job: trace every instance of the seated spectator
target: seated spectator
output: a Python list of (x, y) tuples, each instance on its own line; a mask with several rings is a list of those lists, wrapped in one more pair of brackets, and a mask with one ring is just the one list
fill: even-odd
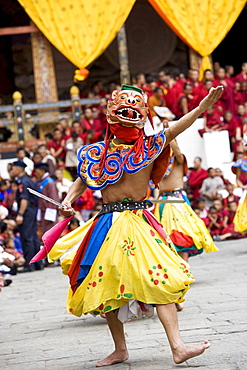
[(228, 210), (224, 209), (223, 204), (223, 198), (222, 200), (220, 199), (215, 199), (213, 202), (213, 208), (214, 206), (217, 210), (218, 214), (218, 216), (222, 218), (222, 223), (223, 221), (223, 219), (225, 215), (228, 215)]
[(10, 183), (10, 192), (6, 193), (5, 197), (5, 201), (6, 207), (7, 207), (9, 212), (9, 216), (15, 218), (17, 214), (18, 207), (17, 206), (16, 197), (16, 193), (18, 188), (18, 184), (15, 180), (11, 180)]
[(156, 87), (154, 90), (154, 91), (153, 95), (149, 97), (148, 101), (148, 105), (152, 116), (156, 116), (156, 112), (154, 110), (154, 106), (163, 107), (167, 106), (166, 105), (166, 103), (163, 97), (163, 92), (161, 88), (160, 87)]
[(102, 134), (102, 131), (101, 124), (99, 119), (94, 119), (93, 117), (93, 113), (91, 108), (86, 108), (85, 111), (85, 119), (81, 122), (82, 128), (86, 130), (88, 133), (89, 134), (90, 132), (90, 143), (99, 142)]
[(76, 132), (81, 139), (82, 139), (83, 145), (89, 144), (89, 140), (87, 138), (88, 135), (86, 129), (83, 128), (80, 122), (75, 121), (73, 122), (72, 123), (72, 132)]
[(5, 252), (9, 253), (10, 255), (14, 256), (15, 259), (13, 260), (15, 265), (16, 264), (18, 268), (19, 267), (23, 266), (25, 262), (25, 260), (22, 254), (18, 252), (15, 248), (15, 244), (13, 239), (11, 238), (5, 238), (4, 241), (4, 247), (3, 247)]
[(198, 130), (199, 133), (201, 137), (202, 137), (204, 133), (212, 132), (217, 131), (221, 131), (223, 126), (222, 125), (222, 119), (220, 114), (213, 104), (211, 105), (206, 111), (204, 114), (204, 129), (202, 129)]
[(234, 67), (231, 65), (226, 65), (225, 68), (225, 72), (226, 78), (231, 79), (232, 79), (232, 78), (234, 74)]
[(64, 117), (59, 121), (62, 132), (62, 135), (63, 139), (67, 140), (71, 135), (71, 128), (69, 127), (69, 123), (67, 118)]
[(243, 104), (239, 104), (241, 105), (238, 105), (237, 109), (237, 113), (235, 117), (238, 121), (241, 128), (241, 132), (242, 134), (243, 121), (245, 117), (246, 119), (247, 115), (245, 111), (245, 106)]
[(193, 89), (193, 96), (194, 94), (196, 95), (198, 90), (202, 85), (202, 84), (199, 80), (199, 71), (196, 69), (191, 68), (191, 69), (188, 70), (188, 78), (186, 82), (190, 83)]
[(241, 72), (234, 77), (234, 82), (239, 81), (237, 82), (241, 82), (247, 80), (247, 64), (245, 61), (243, 64), (242, 62), (241, 70), (242, 68)]
[(34, 167), (34, 163), (33, 162), (29, 157), (27, 152), (24, 147), (19, 147), (16, 154), (18, 160), (19, 160), (25, 163), (26, 164), (25, 171), (27, 174), (28, 175), (30, 176), (32, 172)]
[(241, 104), (243, 104), (244, 106), (244, 104), (247, 100), (247, 79), (246, 81), (242, 81), (241, 84), (241, 89), (240, 91), (242, 100), (241, 98)]
[(229, 180), (225, 178), (224, 177), (223, 171), (219, 168), (215, 168), (215, 174), (216, 178), (217, 176), (221, 178), (225, 186), (227, 184), (231, 184)]
[(158, 74), (157, 86), (162, 88), (163, 92), (164, 92), (167, 81), (167, 77), (164, 71), (162, 69)]
[[(42, 158), (40, 153), (39, 152), (35, 152), (33, 155), (32, 160), (34, 164), (34, 165), (41, 162)], [(33, 174), (33, 171), (32, 172)]]
[(67, 228), (67, 233), (68, 233), (74, 230), (80, 226), (80, 223), (78, 219), (74, 217), (70, 220), (70, 221)]
[(223, 220), (222, 216), (213, 205), (209, 208), (208, 217), (207, 215), (208, 223), (208, 230), (211, 235), (211, 236), (220, 235), (222, 228), (222, 224)]
[(44, 135), (45, 143), (46, 147), (48, 148), (50, 144), (53, 140), (53, 135), (50, 133), (48, 133)]
[(3, 221), (0, 221), (0, 246), (3, 246), (3, 243), (4, 239), (9, 237), (9, 235), (7, 227), (7, 223)]
[(23, 255), (22, 243), (20, 238), (20, 234), (18, 226), (16, 225), (13, 230), (14, 238), (15, 249), (21, 254)]
[(102, 81), (98, 80), (99, 81), (95, 81), (92, 87), (92, 91), (94, 92), (96, 97), (105, 97), (107, 95), (107, 91), (105, 91), (103, 86)]
[(181, 94), (183, 91), (183, 86), (175, 80), (175, 75), (174, 73), (170, 73), (166, 75), (166, 80), (165, 89), (163, 89), (163, 91), (165, 95), (166, 104), (169, 109), (175, 114), (175, 110), (177, 109), (177, 102), (178, 98)]
[(234, 189), (233, 185), (230, 183), (228, 184), (226, 184), (225, 187), (228, 192), (228, 196), (223, 200), (224, 204), (224, 208), (227, 209), (228, 209), (228, 206), (230, 202), (234, 202), (238, 205), (240, 199), (241, 198), (233, 194)]
[(101, 127), (104, 133), (105, 129), (106, 131), (107, 123), (106, 113), (107, 111), (107, 99), (104, 97), (100, 99), (100, 103), (99, 107), (98, 118), (100, 121)]
[(48, 167), (48, 172), (52, 175), (54, 174), (56, 167), (56, 161), (55, 157), (51, 155), (49, 151), (46, 149), (45, 145), (42, 145), (38, 146), (37, 150), (40, 154), (41, 155), (41, 159), (40, 162), (45, 163), (47, 163)]
[(2, 179), (0, 182), (0, 198), (3, 202), (5, 201), (5, 197), (7, 193), (8, 189), (8, 184), (6, 179)]
[(235, 86), (233, 92), (234, 111), (234, 113), (237, 113), (238, 106), (242, 104), (242, 98), (241, 87), (241, 83), (239, 82), (235, 82), (234, 84)]
[(216, 103), (215, 106), (217, 106), (222, 116), (224, 114), (226, 110), (234, 111), (233, 91), (235, 87), (234, 83), (231, 79), (227, 79), (225, 75), (225, 71), (224, 68), (220, 67), (216, 74), (214, 83), (214, 87), (220, 85), (224, 86), (224, 89), (222, 94), (220, 98)]
[(73, 180), (75, 180), (77, 176), (77, 168), (78, 164), (77, 153), (79, 149), (83, 146), (83, 141), (78, 135), (76, 132), (72, 132), (71, 138), (67, 139), (66, 144), (66, 151), (67, 149), (65, 160), (65, 166), (69, 172), (70, 172), (73, 178)]
[(62, 169), (57, 169), (55, 172), (55, 180), (56, 186), (60, 200), (61, 201), (64, 199), (67, 194), (69, 189), (72, 184), (72, 181), (68, 180), (68, 179), (63, 177), (63, 173)]
[(237, 209), (237, 203), (233, 201), (229, 202), (228, 206), (229, 212), (227, 212), (224, 216), (222, 227), (221, 235), (216, 235), (213, 237), (215, 241), (222, 241), (228, 239), (237, 239), (244, 238), (247, 236), (235, 231), (233, 222)]
[(208, 215), (208, 208), (206, 207), (205, 200), (202, 198), (198, 197), (195, 202), (196, 203), (196, 207), (194, 208), (197, 208), (199, 210), (198, 214), (201, 219), (206, 223), (205, 221)]
[(57, 128), (56, 128), (53, 135), (54, 139), (47, 145), (47, 149), (50, 151), (51, 155), (57, 159), (59, 157), (63, 159), (64, 161), (66, 155), (65, 144), (66, 140), (62, 137), (62, 132)]
[(193, 90), (194, 92), (195, 102), (195, 106), (198, 106), (201, 100), (207, 96), (209, 92), (209, 91), (213, 85), (213, 84), (212, 80), (204, 80), (206, 81), (202, 82), (196, 90), (197, 91)]
[(241, 128), (239, 123), (236, 118), (233, 117), (233, 113), (231, 111), (227, 110), (224, 115), (224, 125), (228, 125), (227, 131), (228, 130), (231, 149), (234, 152), (236, 148), (236, 147), (242, 139), (241, 134)]
[(145, 93), (149, 93), (150, 92), (150, 88), (148, 83), (146, 81), (145, 74), (143, 73), (138, 73), (136, 76), (136, 83), (137, 87), (141, 88)]
[(177, 119), (181, 118), (184, 115), (195, 108), (195, 98), (192, 94), (192, 89), (193, 91), (192, 85), (189, 83), (185, 83), (183, 88), (183, 92), (179, 94), (176, 100), (176, 102), (173, 108), (173, 113), (175, 114)]
[(205, 200), (206, 206), (207, 207), (209, 207), (213, 205), (213, 199), (214, 201), (217, 197), (217, 190), (222, 189), (224, 188), (224, 184), (222, 179), (218, 176), (217, 177), (215, 171), (216, 170), (211, 167), (209, 168), (208, 169), (208, 175), (209, 177), (203, 180), (202, 186), (199, 192), (204, 200)]
[[(156, 81), (151, 81), (149, 84), (150, 88), (150, 92), (147, 94), (148, 96), (149, 99), (154, 93), (154, 90), (158, 87), (160, 86), (158, 86)], [(164, 94), (163, 92), (163, 88), (162, 91), (163, 95)]]
[[(4, 251), (4, 249), (1, 245), (0, 247), (0, 276), (7, 274), (16, 275), (17, 273), (17, 264), (14, 262), (15, 258), (14, 256)], [(4, 286), (6, 285), (2, 285), (0, 286)], [(1, 282), (2, 284), (2, 281)]]
[(73, 178), (71, 174), (65, 167), (65, 163), (63, 159), (59, 157), (57, 159), (57, 169), (61, 169), (62, 171), (63, 178), (65, 178), (69, 180), (69, 181), (73, 181)]
[(212, 81), (213, 85), (215, 84), (214, 75), (212, 70), (210, 69), (206, 69), (203, 74), (203, 81), (209, 80)]
[(195, 157), (194, 162), (194, 166), (190, 171), (190, 173), (188, 179), (188, 185), (193, 194), (193, 201), (195, 201), (199, 196), (200, 198), (200, 194), (199, 190), (200, 190), (204, 179), (208, 177), (208, 172), (204, 169), (203, 169), (201, 165), (202, 163), (202, 159), (199, 157)]

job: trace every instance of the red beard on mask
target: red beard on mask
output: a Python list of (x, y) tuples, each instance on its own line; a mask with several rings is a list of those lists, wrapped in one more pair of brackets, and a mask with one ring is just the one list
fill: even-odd
[(139, 129), (131, 127), (125, 127), (118, 124), (110, 124), (110, 130), (112, 134), (118, 138), (123, 140), (129, 143), (133, 142), (140, 138), (144, 134), (143, 129)]

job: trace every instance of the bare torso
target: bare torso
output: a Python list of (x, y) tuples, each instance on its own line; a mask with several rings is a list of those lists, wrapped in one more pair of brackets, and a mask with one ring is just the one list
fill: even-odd
[(100, 191), (102, 192), (103, 202), (115, 202), (120, 201), (125, 198), (128, 198), (132, 200), (140, 200), (145, 197), (150, 178), (150, 175), (154, 164), (150, 164), (150, 165), (136, 173), (131, 175), (126, 173), (123, 174), (120, 180), (116, 183), (108, 186)]
[(183, 163), (178, 163), (176, 159), (174, 159), (174, 165), (171, 172), (168, 176), (161, 180), (160, 185), (160, 192), (171, 190), (178, 188), (182, 189), (183, 187)]

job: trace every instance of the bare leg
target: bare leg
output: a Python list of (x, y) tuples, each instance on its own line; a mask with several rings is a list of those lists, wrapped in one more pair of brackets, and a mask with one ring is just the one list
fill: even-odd
[(162, 305), (156, 305), (158, 316), (166, 332), (169, 343), (172, 351), (173, 357), (174, 362), (177, 364), (181, 363), (191, 358), (199, 355), (203, 353), (210, 345), (208, 341), (204, 341), (200, 346), (185, 345), (182, 341), (180, 334), (178, 325), (178, 321), (176, 309), (174, 303), (170, 304)]
[(220, 235), (220, 237), (222, 241), (228, 239), (226, 238), (232, 237), (232, 234), (230, 233), (225, 233), (227, 234)]
[(181, 258), (183, 258), (188, 264), (189, 254), (188, 252), (187, 252), (180, 251), (176, 252), (178, 253)]
[(113, 353), (112, 353), (104, 359), (98, 362), (97, 361), (96, 367), (99, 367), (111, 365), (122, 362), (128, 359), (129, 357), (125, 339), (124, 332), (123, 324), (119, 321), (117, 317), (117, 313), (115, 313), (111, 311), (112, 312), (106, 313), (106, 317), (109, 328), (115, 345), (115, 349)]

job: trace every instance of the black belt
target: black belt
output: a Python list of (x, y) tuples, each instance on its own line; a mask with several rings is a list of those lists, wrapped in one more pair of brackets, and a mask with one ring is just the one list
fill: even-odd
[(152, 202), (148, 200), (143, 200), (145, 201), (141, 201), (121, 202), (116, 202), (103, 204), (103, 206), (101, 210), (98, 214), (97, 217), (103, 214), (115, 212), (122, 212), (128, 210), (145, 209), (146, 209), (152, 206), (153, 204)]
[(175, 190), (165, 191), (159, 194), (159, 195), (163, 197), (164, 196), (171, 196), (180, 197), (180, 195), (183, 190), (184, 189), (177, 189)]

